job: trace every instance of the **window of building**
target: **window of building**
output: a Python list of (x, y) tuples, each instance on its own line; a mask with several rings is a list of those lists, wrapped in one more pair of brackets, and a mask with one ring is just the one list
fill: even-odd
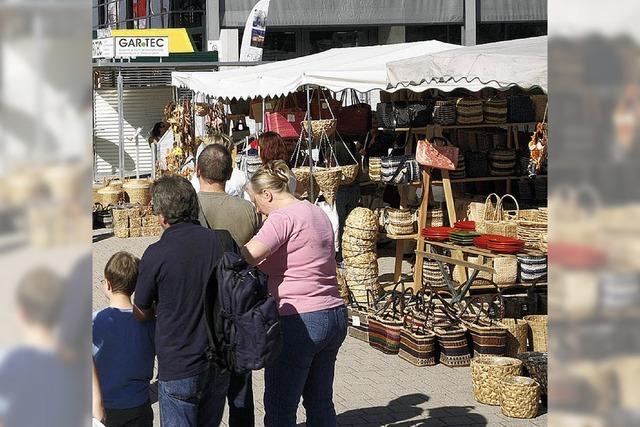
[(405, 27), (405, 36), (406, 42), (412, 42), (432, 40), (436, 40), (447, 43), (460, 44), (462, 43), (462, 27), (459, 25), (426, 25), (424, 26), (409, 26)]
[(366, 46), (376, 45), (378, 42), (378, 32), (377, 28), (365, 28), (356, 30), (337, 30), (309, 31), (309, 37), (310, 53), (316, 53), (335, 48)]
[(477, 29), (477, 43), (480, 44), (532, 37), (547, 35), (547, 21), (543, 22), (511, 23), (498, 23), (478, 24)]
[(297, 53), (297, 35), (295, 31), (272, 31), (267, 29), (263, 49), (263, 60), (268, 61), (274, 61), (288, 59), (295, 57)]

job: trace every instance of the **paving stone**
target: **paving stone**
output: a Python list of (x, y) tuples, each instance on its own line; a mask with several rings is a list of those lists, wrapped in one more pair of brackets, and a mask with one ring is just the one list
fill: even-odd
[[(339, 426), (351, 426), (436, 427), (466, 425), (501, 426), (512, 427), (546, 425), (546, 413), (532, 420), (519, 420), (507, 418), (501, 414), (499, 407), (483, 405), (474, 401), (469, 368), (450, 368), (440, 365), (418, 368), (394, 356), (386, 355), (371, 348), (367, 343), (348, 337), (338, 354), (334, 387), (334, 399)], [(93, 310), (103, 309), (108, 302), (101, 291), (100, 283), (104, 266), (111, 255), (120, 250), (126, 250), (140, 257), (149, 244), (157, 241), (157, 237), (124, 239), (110, 237), (94, 243)], [(256, 426), (263, 427), (264, 409), (263, 405), (264, 375), (262, 371), (256, 371), (253, 376), (254, 397), (256, 410)], [(394, 268), (393, 245), (384, 249), (391, 255), (382, 257), (379, 262), (381, 274), (390, 273)], [(158, 404), (154, 402), (152, 406), (155, 414), (154, 426), (160, 426)], [(298, 413), (299, 426), (304, 426), (306, 418), (302, 404)], [(225, 412), (223, 425), (227, 425), (228, 411)], [(409, 272), (406, 261), (403, 266)]]

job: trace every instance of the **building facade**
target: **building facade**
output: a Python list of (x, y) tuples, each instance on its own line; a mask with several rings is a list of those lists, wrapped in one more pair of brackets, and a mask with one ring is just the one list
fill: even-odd
[[(284, 60), (332, 48), (408, 42), (435, 39), (446, 42), (469, 45), (543, 35), (547, 34), (547, 0), (271, 0), (263, 60)], [(235, 60), (246, 20), (257, 0), (94, 0), (93, 24), (95, 29), (110, 25), (115, 28), (187, 28), (197, 50), (208, 50), (208, 41), (221, 40), (227, 51), (224, 59)]]

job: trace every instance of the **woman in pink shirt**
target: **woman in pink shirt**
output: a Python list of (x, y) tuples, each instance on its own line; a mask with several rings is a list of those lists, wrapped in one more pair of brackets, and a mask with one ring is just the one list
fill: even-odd
[(284, 342), (282, 353), (275, 365), (265, 369), (265, 426), (287, 427), (296, 425), (296, 412), (301, 396), (306, 410), (308, 425), (336, 426), (336, 416), (333, 401), (333, 384), (336, 355), (346, 336), (347, 324), (346, 308), (339, 294), (336, 273), (334, 234), (330, 220), (320, 208), (308, 202), (296, 199), (289, 191), (288, 185), (290, 170), (283, 161), (272, 161), (260, 168), (251, 178), (247, 190), (259, 211), (268, 216), (260, 231), (243, 249), (243, 254), (249, 263), (259, 266), (269, 277), (269, 290), (278, 303)]

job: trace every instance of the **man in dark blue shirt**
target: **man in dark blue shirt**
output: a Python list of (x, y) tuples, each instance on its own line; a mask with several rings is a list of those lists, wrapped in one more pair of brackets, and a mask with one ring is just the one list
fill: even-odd
[(141, 320), (152, 318), (154, 306), (156, 314), (156, 351), (158, 359), (159, 397), (161, 425), (169, 427), (178, 426), (218, 426), (222, 418), (230, 375), (221, 373), (206, 357), (206, 350), (209, 344), (203, 314), (202, 292), (223, 252), (215, 232), (198, 225), (198, 199), (194, 189), (188, 180), (176, 175), (160, 177), (154, 184), (152, 191), (153, 210), (158, 216), (164, 232), (159, 241), (146, 250), (140, 262), (134, 302), (136, 315)]

